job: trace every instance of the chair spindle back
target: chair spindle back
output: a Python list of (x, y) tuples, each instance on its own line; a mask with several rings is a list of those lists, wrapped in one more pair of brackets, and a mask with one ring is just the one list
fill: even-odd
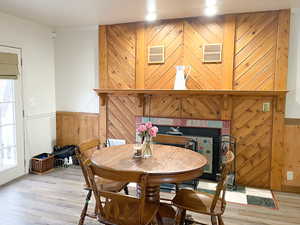
[(89, 159), (92, 154), (95, 150), (100, 148), (100, 140), (98, 139), (93, 139), (93, 140), (80, 144), (79, 146), (75, 148), (75, 153), (77, 158), (79, 162), (80, 168), (81, 166), (82, 171), (87, 187), (90, 187), (90, 183), (86, 169), (84, 165), (84, 162)]
[[(222, 204), (221, 207), (222, 211), (224, 211), (226, 206), (225, 196), (227, 184), (227, 176), (230, 170), (235, 156), (234, 155), (232, 151), (228, 151), (225, 156), (225, 158), (222, 163), (221, 177), (217, 185), (216, 191), (211, 207), (210, 211), (213, 212), (215, 212), (214, 211), (219, 199), (221, 199)], [(221, 195), (222, 193), (222, 197)]]
[[(130, 219), (131, 215), (129, 215), (130, 211), (130, 204), (138, 204), (138, 210), (139, 220), (140, 224), (144, 224), (143, 220), (145, 208), (145, 193), (148, 175), (143, 172), (137, 171), (123, 171), (115, 170), (108, 168), (104, 167), (100, 167), (94, 164), (89, 159), (85, 164), (91, 185), (98, 208), (98, 216), (100, 221), (109, 223), (118, 224), (130, 225)], [(139, 183), (141, 188), (141, 192), (139, 198), (134, 197), (113, 192), (98, 190), (95, 181), (95, 176), (101, 177), (107, 179), (121, 181), (126, 182), (130, 182)], [(106, 199), (102, 203), (101, 199)]]

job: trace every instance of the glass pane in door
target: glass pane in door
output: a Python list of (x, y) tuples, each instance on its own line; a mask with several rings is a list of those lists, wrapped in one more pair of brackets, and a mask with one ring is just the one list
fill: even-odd
[(15, 116), (16, 104), (14, 96), (14, 80), (8, 80), (0, 79), (0, 171), (16, 166), (17, 162), (16, 141), (16, 120)]

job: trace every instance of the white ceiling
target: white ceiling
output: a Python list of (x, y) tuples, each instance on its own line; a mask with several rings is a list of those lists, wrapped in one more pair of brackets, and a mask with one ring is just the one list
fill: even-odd
[[(154, 3), (159, 20), (160, 19), (186, 17), (203, 15), (203, 11), (207, 0), (0, 0), (0, 11), (6, 13), (55, 27), (74, 26), (81, 26), (103, 24), (109, 24), (139, 21), (143, 20), (149, 8)], [(218, 14), (223, 14), (245, 12), (260, 11), (300, 7), (300, 0), (217, 0)]]

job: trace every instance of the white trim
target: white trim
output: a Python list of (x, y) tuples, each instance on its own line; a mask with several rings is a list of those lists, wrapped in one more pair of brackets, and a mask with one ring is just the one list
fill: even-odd
[(43, 113), (31, 115), (25, 115), (25, 120), (32, 120), (44, 118), (55, 118), (56, 116), (56, 112), (52, 112), (48, 113)]
[(291, 11), (291, 13), (295, 13), (296, 14), (300, 13), (300, 8), (292, 8)]

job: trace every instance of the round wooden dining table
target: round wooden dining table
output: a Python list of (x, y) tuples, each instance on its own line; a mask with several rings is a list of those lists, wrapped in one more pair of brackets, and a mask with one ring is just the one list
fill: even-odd
[(128, 144), (126, 145), (122, 145), (105, 148), (103, 148), (93, 154), (90, 160), (96, 165), (102, 167), (106, 167), (117, 170), (132, 171), (142, 171), (148, 174), (148, 184), (146, 188), (146, 195), (147, 201), (160, 201), (160, 184), (165, 183), (178, 183), (194, 179), (203, 174), (203, 168), (207, 163), (207, 159), (202, 155), (194, 151), (187, 149), (173, 146), (152, 144), (152, 149), (153, 155), (149, 158), (134, 158), (134, 144)]

